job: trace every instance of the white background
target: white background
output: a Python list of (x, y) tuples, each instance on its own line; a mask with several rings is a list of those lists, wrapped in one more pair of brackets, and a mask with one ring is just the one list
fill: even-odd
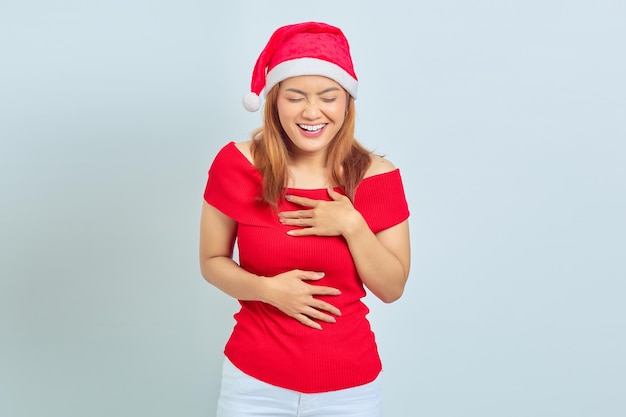
[(4, 0), (0, 5), (0, 417), (214, 416), (223, 346), (231, 330), (236, 303), (202, 280), (197, 263), (198, 222), (207, 170), (217, 150), (227, 142), (245, 140), (260, 121), (260, 113), (248, 114), (241, 105), (255, 60), (275, 27), (316, 19), (340, 26), (349, 38), (359, 82), (357, 137), (368, 147), (385, 155), (401, 169), (411, 210), (413, 267), (404, 298), (388, 306), (367, 297), (384, 364), (385, 416), (610, 417), (626, 416), (626, 304), (626, 237), (626, 81), (626, 4), (620, 1), (314, 1), (81, 1)]

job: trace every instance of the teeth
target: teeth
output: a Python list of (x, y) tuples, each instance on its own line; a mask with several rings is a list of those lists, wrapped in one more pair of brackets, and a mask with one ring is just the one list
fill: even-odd
[(325, 125), (325, 124), (312, 125), (298, 124), (299, 127), (305, 130), (312, 132), (321, 130)]

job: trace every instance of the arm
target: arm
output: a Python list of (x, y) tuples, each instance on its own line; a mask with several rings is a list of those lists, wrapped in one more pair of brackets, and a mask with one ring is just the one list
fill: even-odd
[[(354, 207), (349, 199), (329, 188), (328, 191), (331, 201), (314, 200), (292, 196), (286, 196), (293, 202), (308, 208), (307, 209), (280, 213), (281, 221), (286, 224), (303, 227), (289, 232), (293, 236), (317, 235), (324, 236), (343, 236), (347, 243), (357, 270), (363, 282), (373, 294), (386, 303), (396, 301), (402, 295), (408, 277), (410, 265), (410, 244), (408, 220), (374, 234), (362, 216)], [(379, 157), (374, 157), (367, 175), (381, 174), (394, 170), (395, 166), (389, 161)]]
[(340, 315), (339, 309), (313, 297), (317, 295), (339, 295), (339, 290), (329, 287), (308, 285), (305, 281), (323, 278), (323, 273), (308, 271), (295, 270), (280, 274), (270, 279), (247, 272), (232, 259), (233, 251), (237, 228), (237, 223), (214, 207), (205, 202), (202, 210), (200, 232), (200, 267), (203, 277), (210, 283), (232, 297), (247, 301), (261, 301), (272, 305), (305, 325), (321, 330), (321, 326), (314, 319), (331, 323), (335, 322), (334, 317), (326, 313)]
[(408, 220), (375, 234), (369, 228), (363, 219), (362, 224), (351, 230), (347, 230), (343, 235), (347, 242), (354, 261), (361, 278), (364, 283), (378, 298), (387, 303), (393, 302), (400, 298), (403, 293), (408, 277), (410, 265), (410, 250)]
[(313, 200), (301, 197), (287, 196), (294, 203), (313, 208), (280, 213), (281, 221), (285, 224), (304, 227), (287, 232), (293, 236), (304, 236), (308, 235), (331, 236), (341, 235), (345, 238), (360, 277), (369, 290), (384, 302), (389, 303), (395, 301), (402, 295), (408, 276), (410, 264), (410, 246), (408, 220), (375, 234), (371, 230), (362, 216), (353, 206), (349, 199), (329, 188), (328, 192), (333, 201)]
[(265, 288), (264, 283), (258, 276), (247, 272), (238, 266), (232, 258), (237, 228), (237, 223), (232, 219), (205, 202), (202, 209), (200, 231), (200, 267), (203, 277), (210, 283), (229, 295), (237, 299), (250, 301), (255, 300), (261, 301), (264, 297)]

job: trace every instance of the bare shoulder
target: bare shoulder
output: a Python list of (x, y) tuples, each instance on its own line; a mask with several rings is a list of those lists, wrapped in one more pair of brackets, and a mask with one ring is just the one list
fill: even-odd
[(387, 159), (383, 157), (378, 155), (372, 154), (370, 158), (371, 158), (371, 162), (369, 167), (366, 172), (364, 177), (368, 177), (385, 173), (390, 172), (396, 169), (395, 165)]
[(248, 141), (239, 142), (235, 143), (236, 148), (252, 163), (253, 161), (252, 153), (251, 152), (251, 148), (252, 140), (248, 140)]

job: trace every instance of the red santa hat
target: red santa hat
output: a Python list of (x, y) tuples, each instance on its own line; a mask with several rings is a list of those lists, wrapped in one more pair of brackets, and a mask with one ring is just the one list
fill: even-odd
[(258, 58), (252, 75), (251, 92), (244, 97), (243, 104), (248, 111), (257, 111), (261, 105), (260, 96), (262, 92), (265, 96), (273, 86), (290, 77), (306, 75), (320, 75), (332, 79), (342, 86), (356, 100), (358, 85), (358, 80), (353, 68), (349, 45), (347, 39), (339, 28), (324, 23), (314, 22), (304, 22), (278, 28), (273, 34)]

